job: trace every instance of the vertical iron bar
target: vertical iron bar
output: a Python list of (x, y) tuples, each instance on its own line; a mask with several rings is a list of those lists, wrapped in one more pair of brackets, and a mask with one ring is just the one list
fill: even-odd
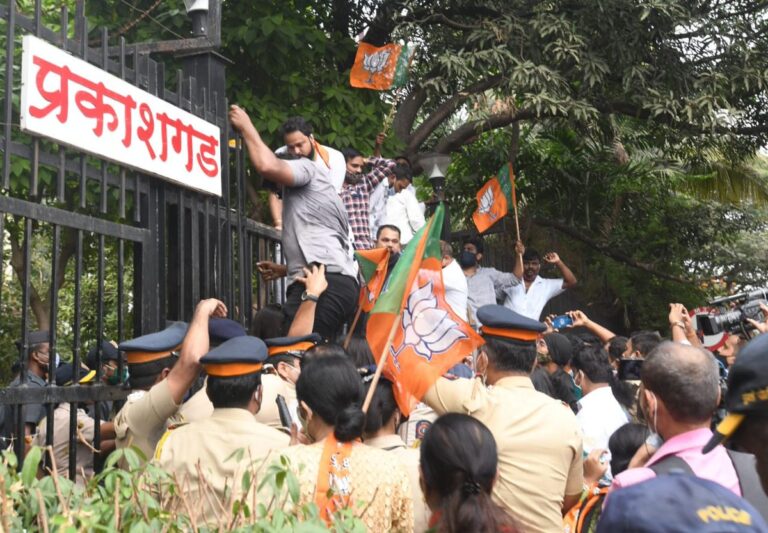
[(29, 190), (29, 194), (30, 200), (35, 201), (38, 193), (39, 173), (39, 139), (36, 135), (32, 140), (32, 153), (31, 168)]
[(178, 259), (178, 270), (177, 274), (178, 284), (178, 312), (177, 320), (187, 320), (186, 316), (185, 299), (185, 290), (188, 266), (185, 260), (185, 245), (186, 241), (184, 228), (185, 224), (185, 197), (183, 189), (179, 186), (178, 190), (177, 219), (177, 243), (176, 243)]
[[(29, 356), (29, 349), (28, 338), (29, 322), (28, 317), (30, 301), (30, 275), (31, 267), (30, 263), (32, 231), (32, 221), (27, 217), (24, 222), (23, 267), (21, 320), (22, 336), (22, 344), (20, 356), (20, 367), (19, 380), (21, 387), (28, 383), (28, 371), (27, 367)], [(19, 466), (23, 461), (24, 455), (26, 426), (25, 425), (25, 404), (18, 404), (16, 411), (16, 437), (14, 444)]]
[(34, 17), (35, 29), (34, 31), (36, 36), (40, 36), (42, 32), (42, 12), (41, 8), (42, 0), (35, 0), (35, 12)]
[(200, 257), (200, 238), (199, 231), (201, 196), (199, 193), (194, 193), (190, 205), (190, 250), (189, 254), (190, 258), (188, 265), (191, 280), (190, 293), (190, 299), (191, 303), (189, 310), (191, 313), (200, 297), (200, 268), (201, 264)]
[(12, 116), (13, 90), (13, 74), (14, 52), (15, 30), (15, 0), (8, 2), (8, 13), (6, 39), (4, 105), (4, 118), (3, 122), (4, 138), (3, 163), (2, 185), (3, 189), (9, 189), (10, 183), (11, 143), (12, 132), (11, 127), (14, 121)]
[(210, 234), (211, 230), (210, 219), (210, 199), (206, 195), (204, 202), (204, 216), (203, 229), (204, 233), (203, 242), (204, 253), (203, 264), (203, 295), (206, 299), (212, 295), (210, 281), (212, 276), (211, 269), (211, 263), (210, 259), (211, 249)]
[[(83, 232), (79, 228), (76, 233), (74, 296), (73, 346), (73, 356), (72, 365), (77, 373), (80, 367), (81, 319), (81, 283), (83, 264)], [(70, 479), (74, 481), (76, 478), (76, 471), (77, 437), (76, 433), (77, 427), (77, 404), (70, 404), (70, 411), (69, 440), (69, 467), (68, 474)]]
[(246, 259), (244, 254), (245, 250), (244, 207), (242, 191), (244, 186), (245, 163), (244, 158), (244, 152), (241, 145), (236, 152), (235, 182), (237, 198), (236, 210), (237, 216), (237, 243), (238, 247), (237, 258), (237, 267), (239, 279), (238, 290), (238, 301), (241, 314), (240, 322), (246, 325), (245, 300), (246, 281), (244, 276)]
[[(134, 222), (138, 224), (141, 222), (141, 203), (140, 180), (140, 176), (138, 172), (134, 172), (134, 200), (133, 204), (134, 212)], [(138, 49), (138, 45), (134, 45), (133, 50), (134, 65), (133, 65), (134, 79), (134, 83), (138, 88), (140, 85), (140, 58)]]
[[(66, 154), (65, 147), (60, 144), (58, 148), (59, 164), (57, 179), (56, 198), (58, 202), (65, 203), (66, 173)], [(68, 42), (68, 9), (65, 4), (61, 9), (60, 21), (61, 31), (60, 29), (61, 43), (61, 48), (66, 51)]]
[[(104, 318), (105, 276), (105, 236), (101, 233), (98, 240), (98, 275), (97, 298), (96, 353), (96, 374), (95, 383), (100, 384), (102, 376), (102, 342), (106, 337), (104, 333)], [(100, 407), (103, 402), (95, 402), (94, 407), (94, 430), (93, 447), (98, 451), (101, 447), (101, 436), (100, 432), (101, 416), (101, 411)], [(93, 456), (94, 466), (99, 464), (99, 455), (95, 450)]]
[[(232, 304), (234, 301), (234, 264), (231, 245), (232, 241), (232, 231), (230, 214), (231, 210), (230, 179), (229, 164), (224, 164), (222, 168), (224, 191), (224, 202), (226, 211), (225, 216), (225, 226), (226, 230), (224, 242), (225, 250), (223, 261), (226, 261), (226, 266), (225, 293), (227, 298), (226, 302)], [(223, 133), (222, 146), (229, 136), (229, 131), (228, 122), (225, 122)], [(229, 304), (229, 318), (233, 318), (234, 306)], [(225, 104), (224, 114), (228, 106)]]
[[(60, 250), (60, 242), (61, 228), (57, 223), (53, 228), (51, 275), (51, 279), (50, 294), (49, 298), (51, 303), (49, 332), (50, 334), (50, 361), (53, 362), (55, 358), (57, 339), (58, 297), (58, 285), (57, 280), (59, 276), (58, 261)], [(54, 427), (53, 405), (50, 404), (46, 406), (46, 446), (53, 446)], [(55, 381), (53, 367), (49, 368), (48, 382), (49, 386), (53, 386)], [(47, 461), (49, 461), (47, 454), (46, 456)]]
[[(186, 237), (184, 229), (185, 227), (185, 197), (183, 187), (177, 187), (178, 196), (177, 207), (176, 254), (178, 258), (177, 265), (178, 263), (177, 280), (178, 285), (177, 300), (177, 319), (182, 320), (187, 320), (185, 303), (187, 272), (187, 263), (185, 260)], [(183, 109), (182, 75), (180, 70), (177, 70), (177, 78), (176, 105)], [(169, 242), (169, 250), (171, 250), (173, 245)]]

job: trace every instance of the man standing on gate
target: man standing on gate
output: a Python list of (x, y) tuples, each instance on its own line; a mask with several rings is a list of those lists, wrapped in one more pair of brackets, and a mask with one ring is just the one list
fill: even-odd
[[(245, 111), (233, 104), (230, 110), (229, 117), (232, 124), (243, 136), (252, 164), (263, 177), (283, 187), (283, 224), (282, 247), (287, 264), (290, 281), (283, 310), (287, 321), (292, 321), (302, 301), (313, 299), (317, 304), (313, 331), (318, 333), (325, 339), (335, 340), (340, 333), (343, 325), (354, 313), (358, 297), (357, 268), (350, 255), (349, 226), (347, 214), (327, 172), (306, 157), (290, 160), (279, 159), (265, 144)], [(321, 296), (309, 293), (298, 279), (311, 264), (324, 265), (328, 287)]]
[[(346, 168), (345, 159), (342, 153), (330, 147), (319, 144), (314, 138), (312, 126), (302, 117), (293, 117), (286, 120), (280, 129), (285, 145), (277, 150), (277, 153), (288, 153), (309, 159), (329, 174), (330, 180), (336, 192), (340, 193), (345, 176)], [(275, 193), (269, 193), (269, 205), (276, 229), (281, 230), (283, 226), (282, 201)]]

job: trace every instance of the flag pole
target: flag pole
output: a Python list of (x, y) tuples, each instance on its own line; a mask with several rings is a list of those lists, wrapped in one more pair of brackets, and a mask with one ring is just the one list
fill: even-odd
[[(521, 241), (519, 222), (518, 213), (517, 201), (516, 196), (516, 179), (512, 165), (511, 161), (508, 162), (508, 166), (511, 184), (512, 200), (513, 205), (516, 234), (517, 241)], [(522, 254), (518, 254), (518, 258), (522, 264)]]
[(366, 414), (370, 405), (372, 398), (381, 376), (391, 346), (398, 327), (400, 324), (400, 320), (402, 313), (402, 309), (393, 322), (388, 338), (377, 365), (377, 367), (361, 410)]
[(348, 347), (356, 327), (361, 315), (362, 311), (362, 306), (358, 305), (357, 311), (353, 321), (343, 344), (343, 348), (346, 350)]

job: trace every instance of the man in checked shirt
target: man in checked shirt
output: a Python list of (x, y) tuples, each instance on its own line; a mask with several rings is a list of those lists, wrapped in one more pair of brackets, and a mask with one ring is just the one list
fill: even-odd
[[(369, 226), (370, 210), (370, 195), (379, 183), (393, 175), (393, 170), (396, 164), (394, 161), (377, 157), (370, 158), (366, 161), (358, 151), (350, 148), (342, 150), (346, 163), (346, 171), (345, 180), (340, 195), (347, 212), (353, 236), (353, 245), (356, 250), (365, 250), (373, 248), (374, 244), (371, 238), (371, 231)], [(369, 172), (363, 173), (366, 162), (371, 166)]]

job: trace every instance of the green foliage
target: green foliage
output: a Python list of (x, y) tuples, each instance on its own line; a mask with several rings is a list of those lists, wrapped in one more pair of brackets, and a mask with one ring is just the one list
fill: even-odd
[(337, 148), (353, 147), (363, 152), (370, 152), (387, 110), (377, 92), (350, 88), (348, 58), (355, 53), (355, 43), (349, 34), (329, 33), (322, 26), (324, 19), (321, 6), (302, 0), (251, 2), (247, 0), (234, 0), (226, 3), (223, 18), (223, 54), (234, 62), (228, 69), (228, 94), (231, 101), (245, 107), (270, 146), (277, 147), (283, 143), (277, 131), (287, 117), (299, 115), (306, 117), (314, 126), (318, 141)]
[[(666, 330), (667, 303), (680, 301), (692, 308), (719, 292), (763, 285), (768, 277), (762, 244), (765, 240), (765, 213), (748, 204), (728, 205), (689, 194), (687, 185), (698, 177), (682, 162), (669, 159), (646, 143), (642, 130), (623, 125), (625, 143), (619, 147), (593, 130), (575, 130), (564, 124), (558, 127), (535, 126), (522, 129), (516, 172), (524, 241), (541, 251), (555, 247), (576, 270), (581, 282), (576, 294), (588, 312), (630, 330), (653, 327)], [(474, 228), (470, 218), (477, 202), (465, 201), (505, 162), (510, 132), (490, 132), (455, 156), (448, 179), (454, 227)], [(506, 220), (506, 236), (490, 240), (491, 247), (509, 250), (514, 227), (512, 221)]]
[[(491, 1), (480, 4), (467, 0), (408, 0), (393, 22), (395, 36), (412, 38), (420, 43), (410, 101), (419, 105), (401, 108), (399, 135), (412, 154), (431, 146), (440, 151), (452, 151), (475, 140), (475, 135), (519, 121), (551, 122), (567, 118), (573, 125), (594, 126), (610, 116), (640, 119), (657, 139), (655, 145), (669, 151), (684, 144), (690, 155), (713, 144), (727, 147), (729, 159), (749, 156), (768, 139), (768, 124), (762, 109), (768, 78), (768, 61), (762, 51), (768, 44), (766, 5), (758, 0), (713, 2), (706, 1), (592, 0), (576, 4), (561, 0), (546, 2)], [(455, 118), (460, 117), (447, 132), (440, 127)]]
[[(328, 530), (314, 504), (302, 505), (299, 500), (298, 482), (286, 461), (270, 466), (260, 482), (271, 489), (264, 494), (264, 501), (252, 506), (254, 502), (245, 496), (231, 501), (220, 501), (223, 511), (217, 523), (202, 524), (189, 517), (188, 509), (199, 508), (200, 501), (191, 501), (173, 476), (141, 458), (135, 449), (120, 449), (110, 455), (103, 470), (84, 486), (76, 485), (68, 479), (55, 475), (37, 477), (44, 448), (33, 447), (26, 456), (21, 472), (17, 472), (17, 460), (11, 452), (4, 452), (0, 467), (0, 527), (5, 531), (42, 530), (46, 528), (58, 531), (113, 531), (148, 532), (161, 530), (175, 532), (194, 530), (202, 532), (227, 531), (299, 532), (310, 533)], [(356, 533), (365, 531), (365, 527), (350, 508), (334, 515), (334, 531)], [(259, 481), (253, 471), (247, 470), (241, 481), (246, 494)], [(116, 466), (122, 462), (126, 464), (126, 470)], [(204, 496), (210, 501), (211, 493)]]

